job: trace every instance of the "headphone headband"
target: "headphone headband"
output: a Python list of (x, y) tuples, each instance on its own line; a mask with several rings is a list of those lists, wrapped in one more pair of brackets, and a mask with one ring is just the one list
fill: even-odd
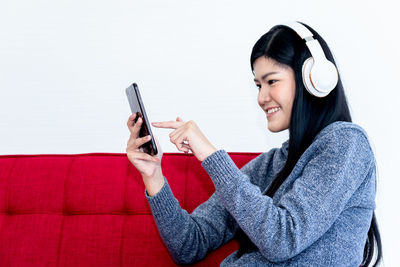
[(291, 22), (282, 23), (281, 25), (287, 26), (287, 27), (291, 28), (296, 31), (297, 34), (303, 39), (307, 40), (308, 37), (313, 37), (313, 34), (309, 31), (310, 30), (299, 23), (297, 22), (289, 21)]
[(295, 21), (296, 22), (288, 22), (281, 24), (290, 28), (296, 32), (304, 41), (312, 56), (304, 62), (302, 70), (303, 82), (307, 90), (313, 95), (319, 97), (323, 97), (329, 94), (336, 86), (338, 81), (338, 73), (335, 65), (327, 59), (323, 50), (317, 39), (315, 39), (311, 31), (306, 27), (300, 23)]
[(308, 28), (297, 22), (288, 22), (281, 25), (283, 25), (292, 28), (300, 37), (306, 41), (306, 44), (309, 49), (310, 52), (315, 61), (327, 60), (321, 46), (320, 45), (317, 39), (314, 39), (313, 35), (309, 30)]

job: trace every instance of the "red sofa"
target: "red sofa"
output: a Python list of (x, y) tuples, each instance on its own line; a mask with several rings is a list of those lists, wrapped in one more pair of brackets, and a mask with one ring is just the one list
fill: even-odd
[[(110, 153), (92, 153), (88, 154), (64, 155), (0, 155), (0, 266), (176, 266), (160, 238), (144, 193), (144, 186), (140, 175), (124, 154)], [(182, 207), (190, 213), (210, 196), (215, 189), (208, 175), (194, 156), (180, 153), (164, 153), (162, 164), (163, 172)], [(193, 266), (218, 266), (223, 259), (238, 248), (238, 242), (234, 240), (209, 254), (205, 259)], [(260, 153), (228, 153), (239, 168)]]

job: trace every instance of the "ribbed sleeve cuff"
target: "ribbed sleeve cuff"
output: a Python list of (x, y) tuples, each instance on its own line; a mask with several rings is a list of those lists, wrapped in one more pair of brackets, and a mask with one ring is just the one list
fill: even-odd
[(145, 196), (149, 204), (151, 209), (154, 216), (164, 216), (172, 214), (178, 209), (180, 209), (180, 206), (178, 201), (174, 196), (169, 185), (167, 180), (164, 175), (164, 182), (165, 182), (163, 186), (159, 192), (153, 196), (149, 196), (146, 190), (145, 191)]
[(220, 186), (232, 185), (234, 182), (234, 176), (237, 176), (240, 171), (235, 164), (228, 154), (225, 150), (221, 149), (208, 156), (201, 164), (203, 168), (207, 171), (214, 183), (217, 191)]

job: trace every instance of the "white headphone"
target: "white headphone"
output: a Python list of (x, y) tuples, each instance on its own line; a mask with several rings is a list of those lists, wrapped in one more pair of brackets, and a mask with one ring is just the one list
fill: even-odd
[(303, 25), (297, 22), (288, 22), (286, 23), (280, 24), (289, 27), (295, 31), (300, 37), (306, 41), (306, 44), (312, 56), (305, 60), (303, 64), (302, 71), (303, 84), (309, 93), (317, 97), (325, 97), (336, 87), (338, 80), (338, 71), (334, 64), (326, 58), (322, 48), (317, 40), (313, 38), (313, 34)]

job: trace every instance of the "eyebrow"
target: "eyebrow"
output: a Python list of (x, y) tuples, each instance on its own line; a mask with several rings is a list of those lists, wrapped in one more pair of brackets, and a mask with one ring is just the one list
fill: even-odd
[[(268, 76), (272, 74), (276, 74), (279, 72), (270, 72), (266, 74), (264, 74), (261, 78), (261, 80), (263, 80)], [(258, 80), (254, 78), (254, 81), (257, 82), (258, 82)]]

